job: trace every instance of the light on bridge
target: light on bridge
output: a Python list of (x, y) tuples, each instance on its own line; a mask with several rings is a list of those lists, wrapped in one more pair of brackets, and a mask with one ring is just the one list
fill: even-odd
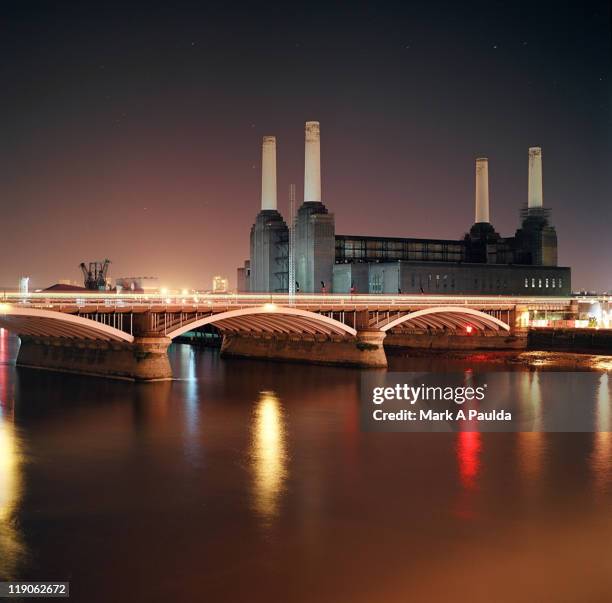
[(0, 303), (0, 312), (2, 313), (6, 313), (10, 310), (11, 306), (10, 304), (4, 303)]
[(530, 314), (528, 310), (525, 310), (520, 313), (520, 317), (519, 320), (520, 326), (524, 328), (529, 327), (530, 323)]
[(473, 326), (471, 325), (467, 325), (465, 329), (467, 334), (472, 334), (473, 330)]
[(276, 304), (272, 303), (266, 303), (264, 306), (265, 311), (270, 312), (272, 312), (276, 310), (277, 308)]

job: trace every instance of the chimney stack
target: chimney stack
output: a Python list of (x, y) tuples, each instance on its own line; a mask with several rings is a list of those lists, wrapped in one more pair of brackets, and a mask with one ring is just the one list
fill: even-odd
[(489, 223), (489, 194), (488, 171), (488, 158), (476, 158), (476, 173), (475, 196), (475, 223)]
[(531, 147), (529, 150), (529, 165), (528, 188), (528, 208), (542, 208), (543, 204), (542, 168), (542, 151), (540, 147)]
[(308, 121), (305, 125), (305, 167), (304, 190), (304, 202), (314, 201), (315, 202), (321, 202), (321, 184), (320, 161), (320, 124), (316, 121)]
[(261, 193), (261, 210), (277, 210), (277, 192), (276, 169), (276, 138), (273, 136), (264, 136), (262, 144), (262, 170)]

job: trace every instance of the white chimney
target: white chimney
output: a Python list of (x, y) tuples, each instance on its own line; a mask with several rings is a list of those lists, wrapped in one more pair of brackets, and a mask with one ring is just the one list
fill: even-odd
[(529, 150), (529, 165), (528, 188), (528, 208), (541, 208), (543, 204), (542, 167), (542, 151), (540, 147), (531, 147)]
[(475, 187), (475, 223), (489, 223), (489, 194), (488, 171), (488, 158), (476, 158)]
[(305, 125), (305, 168), (304, 191), (304, 202), (312, 201), (321, 202), (321, 184), (320, 161), (320, 124), (316, 121), (308, 121)]
[(277, 192), (276, 169), (276, 138), (273, 136), (264, 136), (262, 144), (262, 171), (261, 194), (261, 210), (277, 210)]

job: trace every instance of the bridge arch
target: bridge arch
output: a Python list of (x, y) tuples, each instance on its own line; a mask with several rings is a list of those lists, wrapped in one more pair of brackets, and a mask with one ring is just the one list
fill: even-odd
[(247, 331), (265, 333), (283, 333), (287, 334), (296, 333), (302, 333), (332, 335), (347, 335), (356, 336), (357, 330), (339, 321), (324, 315), (309, 311), (272, 304), (266, 304), (261, 306), (228, 311), (210, 315), (187, 323), (166, 332), (165, 336), (173, 339), (187, 332), (208, 324), (212, 324), (224, 332), (242, 332)]
[(471, 308), (459, 306), (444, 306), (440, 307), (428, 308), (412, 312), (391, 321), (381, 327), (381, 331), (386, 332), (409, 321), (414, 322), (417, 327), (438, 329), (445, 328), (456, 329), (471, 326), (481, 330), (492, 330), (497, 331), (501, 329), (510, 332), (510, 326), (496, 317)]
[(130, 334), (100, 322), (79, 316), (59, 311), (55, 311), (33, 308), (14, 306), (10, 304), (0, 304), (0, 326), (18, 335), (80, 339), (106, 341), (125, 342), (131, 343), (135, 338)]

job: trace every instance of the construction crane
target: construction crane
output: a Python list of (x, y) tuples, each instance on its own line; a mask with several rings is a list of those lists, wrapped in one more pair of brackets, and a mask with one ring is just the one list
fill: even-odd
[(84, 279), (84, 285), (87, 290), (106, 290), (107, 286), (107, 275), (110, 262), (109, 258), (102, 261), (89, 262), (88, 265), (81, 263), (80, 267), (83, 273)]

